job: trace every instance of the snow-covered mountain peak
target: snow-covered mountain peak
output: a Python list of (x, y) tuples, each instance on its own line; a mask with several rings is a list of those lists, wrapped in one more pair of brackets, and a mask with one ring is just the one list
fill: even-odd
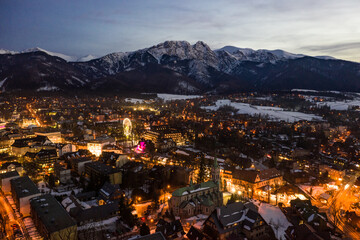
[(306, 55), (300, 54), (298, 54), (290, 53), (283, 50), (277, 49), (275, 50), (271, 50), (270, 52), (280, 58), (285, 59), (294, 59), (303, 57)]
[(97, 58), (97, 57), (90, 54), (85, 56), (84, 56), (77, 59), (77, 62), (83, 62), (90, 61)]
[(0, 54), (17, 54), (18, 52), (5, 49), (0, 48)]
[(271, 62), (283, 60), (300, 58), (305, 56), (306, 55), (299, 54), (295, 54), (284, 51), (279, 49), (275, 50), (270, 50), (262, 49), (256, 50), (249, 48), (240, 48), (232, 46), (226, 46), (222, 48), (214, 51), (218, 54), (225, 51), (232, 55), (234, 57), (238, 60), (243, 61), (267, 62)]
[(51, 56), (54, 56), (59, 57), (63, 59), (68, 62), (72, 62), (77, 61), (78, 58), (73, 56), (69, 56), (61, 53), (52, 52), (38, 47), (33, 48), (27, 49), (21, 52), (22, 53), (36, 52), (38, 51), (43, 52)]

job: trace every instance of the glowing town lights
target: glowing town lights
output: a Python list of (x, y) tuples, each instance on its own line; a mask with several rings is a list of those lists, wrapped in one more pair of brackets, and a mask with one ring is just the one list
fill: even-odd
[(231, 190), (232, 193), (236, 193), (234, 192), (236, 191), (234, 187), (232, 187)]
[(143, 153), (146, 147), (146, 143), (144, 141), (140, 141), (135, 150), (136, 153)]
[(238, 195), (241, 195), (243, 193), (240, 191), (238, 191)]
[(349, 187), (349, 184), (346, 184), (344, 188), (346, 191)]
[(123, 124), (124, 134), (127, 138), (128, 137), (131, 135), (132, 128), (132, 124), (130, 119), (129, 118), (125, 118), (123, 121)]
[(338, 178), (339, 181), (342, 181), (342, 178)]

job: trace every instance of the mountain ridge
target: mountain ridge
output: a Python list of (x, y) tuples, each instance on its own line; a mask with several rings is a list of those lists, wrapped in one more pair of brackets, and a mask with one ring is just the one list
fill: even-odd
[[(186, 41), (169, 40), (162, 43), (160, 43), (151, 47), (139, 49), (139, 50), (123, 52), (114, 52), (104, 55), (100, 57), (97, 57), (91, 54), (84, 55), (79, 57), (66, 55), (66, 54), (55, 52), (44, 49), (40, 47), (29, 48), (21, 51), (16, 51), (0, 48), (0, 54), (16, 54), (37, 51), (42, 51), (48, 54), (53, 56), (57, 56), (69, 62), (89, 61), (95, 59), (104, 57), (111, 54), (118, 53), (123, 53), (125, 54), (135, 52), (135, 51), (146, 50), (168, 42), (182, 42), (187, 43), (191, 45), (190, 43)], [(350, 61), (348, 60), (340, 59), (330, 56), (313, 56), (302, 54), (297, 54), (293, 53), (280, 49), (271, 50), (265, 49), (257, 49), (257, 50), (250, 48), (243, 48), (227, 45), (222, 48), (211, 50), (215, 52), (223, 50), (228, 51), (231, 55), (234, 51), (238, 50), (246, 52), (254, 52), (263, 51), (272, 53), (276, 55), (289, 55), (283, 57), (288, 58), (302, 57), (307, 56), (323, 59), (330, 60), (339, 60)], [(202, 43), (208, 45), (202, 41), (198, 41), (197, 43)]]
[(199, 41), (194, 44), (184, 41), (166, 41), (147, 48), (129, 52), (117, 52), (108, 54), (102, 57), (79, 62), (71, 61), (62, 58), (57, 54), (41, 49), (15, 54), (0, 54), (0, 90), (9, 91), (17, 89), (52, 90), (68, 91), (74, 89), (97, 90), (119, 92), (128, 90), (135, 91), (161, 91), (165, 88), (169, 93), (186, 93), (191, 94), (209, 92), (221, 94), (239, 91), (270, 90), (278, 90), (298, 88), (308, 88), (320, 90), (360, 91), (360, 64), (343, 60), (331, 59), (327, 57), (317, 58), (300, 54), (295, 54), (280, 50), (257, 50), (240, 48), (229, 46), (213, 51), (206, 43)]

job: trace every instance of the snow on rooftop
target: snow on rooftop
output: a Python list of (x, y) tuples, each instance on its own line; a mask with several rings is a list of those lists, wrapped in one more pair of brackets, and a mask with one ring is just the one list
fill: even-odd
[(280, 209), (281, 208), (265, 203), (259, 203), (253, 202), (259, 206), (258, 213), (263, 217), (267, 224), (268, 224), (273, 228), (275, 235), (277, 239), (285, 239), (285, 232), (288, 227), (293, 225), (287, 220), (287, 218), (286, 217)]

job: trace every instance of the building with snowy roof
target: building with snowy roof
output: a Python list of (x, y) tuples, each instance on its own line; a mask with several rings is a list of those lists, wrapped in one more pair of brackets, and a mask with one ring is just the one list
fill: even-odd
[(41, 195), (42, 196), (35, 197), (30, 200), (31, 212), (31, 216), (37, 229), (44, 239), (54, 240), (60, 239), (77, 240), (77, 227), (76, 223), (67, 212), (55, 198), (51, 194)]
[(12, 196), (15, 203), (15, 204), (20, 211), (20, 213), (24, 216), (29, 215), (30, 213), (30, 199), (32, 198), (40, 195), (40, 192), (35, 184), (28, 176), (23, 176), (25, 177), (21, 177), (15, 178), (10, 180), (11, 190)]
[(231, 236), (235, 239), (275, 239), (274, 234), (271, 228), (265, 221), (254, 206), (253, 204), (244, 204), (241, 202), (235, 202), (221, 207), (217, 207), (204, 222), (203, 233), (211, 239), (227, 239)]

